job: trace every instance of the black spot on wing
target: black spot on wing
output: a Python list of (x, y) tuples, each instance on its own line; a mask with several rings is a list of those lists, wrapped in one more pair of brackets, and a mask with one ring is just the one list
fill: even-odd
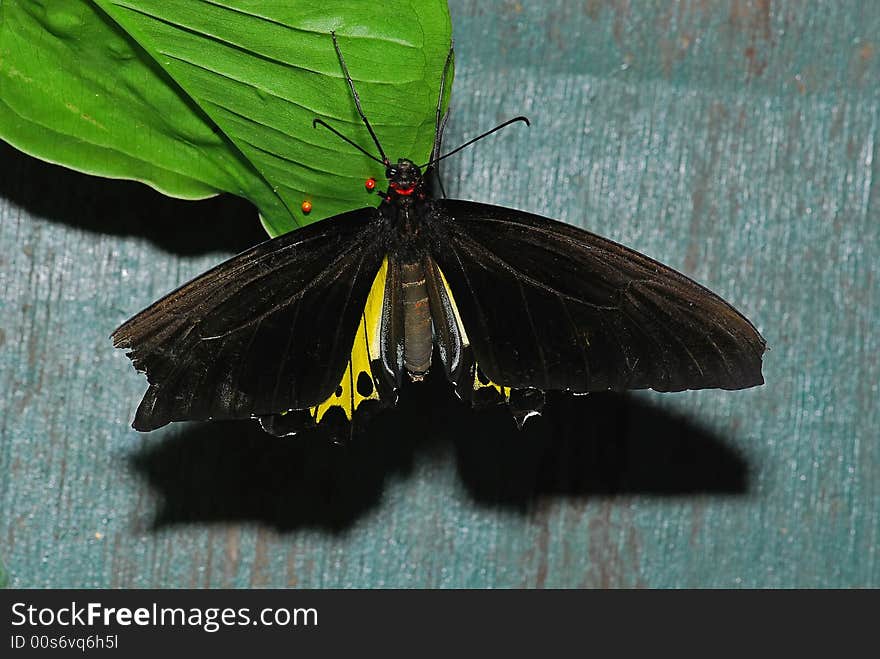
[(374, 387), (372, 377), (366, 372), (361, 371), (359, 374), (357, 380), (357, 391), (361, 396), (366, 397), (370, 396), (374, 392)]

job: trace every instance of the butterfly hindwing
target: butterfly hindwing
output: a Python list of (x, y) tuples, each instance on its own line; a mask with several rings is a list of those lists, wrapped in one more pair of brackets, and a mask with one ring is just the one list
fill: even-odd
[[(388, 385), (380, 369), (383, 309), (387, 284), (388, 261), (387, 256), (383, 261), (369, 292), (351, 349), (348, 364), (336, 389), (323, 401), (309, 410), (316, 423), (320, 423), (326, 413), (333, 408), (339, 408), (349, 421), (353, 419), (355, 411), (365, 401), (379, 401), (384, 397), (386, 401), (394, 395), (395, 387)], [(384, 394), (380, 398), (380, 390)]]
[(479, 369), (490, 384), (517, 389), (568, 390), (578, 392), (650, 388), (661, 391), (708, 388), (738, 389), (762, 384), (761, 359), (766, 343), (754, 327), (728, 303), (678, 272), (621, 245), (569, 225), (518, 211), (468, 201), (437, 200), (433, 256), (448, 284)]
[(139, 430), (153, 430), (171, 421), (216, 418), (244, 418), (319, 406), (333, 395), (360, 352), (353, 350), (356, 333), (363, 336), (369, 296), (383, 262), (382, 232), (375, 209), (368, 208), (342, 214), (267, 241), (225, 262), (169, 294), (119, 327), (112, 336), (115, 346), (129, 349), (128, 355), (137, 369), (146, 373), (150, 386), (140, 405), (133, 426)]

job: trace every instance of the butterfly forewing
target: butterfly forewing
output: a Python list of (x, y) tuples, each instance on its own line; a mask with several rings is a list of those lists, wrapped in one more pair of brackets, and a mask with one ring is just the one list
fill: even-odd
[(501, 386), (578, 392), (650, 388), (660, 391), (709, 388), (738, 389), (762, 384), (761, 357), (766, 343), (751, 323), (725, 301), (678, 272), (621, 245), (569, 225), (518, 211), (465, 201), (438, 200), (433, 223), (433, 256), (449, 285), (476, 360), (488, 380)]
[(125, 348), (137, 369), (145, 372), (150, 385), (136, 414), (134, 428), (141, 430), (155, 429), (171, 421), (216, 418), (241, 418), (316, 407), (334, 395), (353, 360), (355, 334), (364, 321), (366, 302), (384, 257), (375, 208), (346, 213), (265, 242), (221, 264), (153, 304), (118, 328), (112, 336), (115, 346)]

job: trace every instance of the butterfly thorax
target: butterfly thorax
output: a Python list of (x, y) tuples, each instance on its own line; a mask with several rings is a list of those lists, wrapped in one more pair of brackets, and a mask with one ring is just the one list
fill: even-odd
[(378, 212), (390, 226), (388, 252), (394, 254), (399, 261), (419, 261), (425, 250), (424, 243), (424, 226), (433, 215), (433, 200), (426, 179), (417, 165), (408, 159), (399, 159), (396, 165), (389, 165), (386, 169), (388, 184), (388, 192), (380, 193), (384, 199), (378, 208)]

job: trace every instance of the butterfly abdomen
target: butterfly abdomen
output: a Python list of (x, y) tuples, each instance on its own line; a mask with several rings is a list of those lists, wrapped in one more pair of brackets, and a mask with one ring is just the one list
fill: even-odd
[(407, 371), (415, 379), (419, 379), (427, 373), (430, 367), (433, 347), (432, 321), (425, 272), (420, 262), (401, 263), (401, 277), (404, 324), (404, 363)]

